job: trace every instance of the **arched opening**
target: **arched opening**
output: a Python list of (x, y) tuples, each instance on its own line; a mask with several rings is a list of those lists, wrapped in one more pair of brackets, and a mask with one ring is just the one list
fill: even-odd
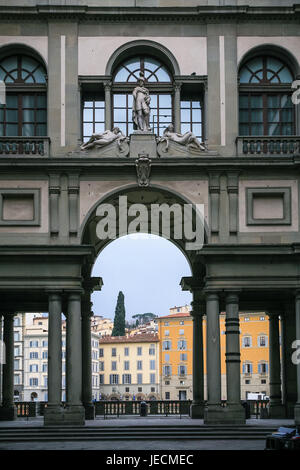
[[(155, 204), (184, 210), (184, 206), (190, 202), (176, 192), (156, 186), (146, 190), (132, 186), (110, 193), (95, 204), (88, 213), (82, 225), (82, 243), (95, 246), (95, 263), (86, 272), (87, 279), (102, 276), (103, 286), (100, 292), (96, 290), (91, 296), (93, 315), (99, 318), (99, 324), (108, 318), (113, 322), (118, 294), (121, 290), (125, 296), (126, 328), (120, 335), (128, 335), (127, 340), (120, 337), (111, 338), (112, 330), (103, 334), (99, 341), (102, 356), (107, 359), (100, 368), (100, 388), (101, 396), (108, 395), (109, 399), (130, 400), (158, 400), (163, 398), (163, 394), (159, 392), (159, 375), (158, 352), (155, 342), (158, 337), (158, 326), (147, 321), (145, 325), (135, 321), (136, 317), (140, 319), (148, 312), (153, 318), (170, 314), (169, 309), (177, 305), (189, 305), (192, 299), (190, 292), (181, 290), (180, 283), (182, 277), (190, 277), (195, 274), (204, 276), (204, 269), (197, 257), (197, 250), (186, 250), (186, 232), (182, 230), (182, 238), (176, 238), (176, 224), (179, 213), (170, 215), (170, 232), (169, 237), (164, 233), (162, 223), (157, 229), (155, 234), (151, 233), (151, 209)], [(128, 230), (133, 221), (137, 211), (139, 215), (145, 210), (145, 214), (150, 216), (145, 225), (139, 220), (136, 233), (125, 233), (121, 218), (124, 201), (119, 198), (126, 198), (128, 221)], [(99, 239), (99, 224), (110, 211), (107, 223), (116, 215), (115, 227), (116, 231), (113, 239)], [(202, 228), (205, 233), (205, 221), (199, 214)], [(180, 326), (181, 341), (184, 341), (184, 328)], [(191, 215), (194, 225), (196, 214), (192, 209)], [(104, 204), (106, 211), (102, 213), (98, 208)], [(188, 373), (191, 379), (192, 370), (189, 366)], [(138, 343), (139, 334), (144, 342)], [(147, 334), (152, 335), (146, 344)], [(193, 354), (189, 353), (189, 364)], [(203, 232), (203, 242), (207, 238)], [(93, 321), (94, 329), (98, 321)], [(103, 327), (107, 328), (108, 322)]]
[(36, 392), (32, 392), (30, 396), (31, 396), (31, 401), (37, 401), (38, 395)]

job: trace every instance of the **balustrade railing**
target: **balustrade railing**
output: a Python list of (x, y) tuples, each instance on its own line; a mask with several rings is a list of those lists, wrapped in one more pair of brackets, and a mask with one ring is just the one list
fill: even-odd
[(47, 137), (0, 137), (0, 155), (4, 156), (13, 155), (25, 155), (49, 156), (49, 147), (50, 139)]
[(277, 137), (265, 136), (250, 136), (245, 137), (237, 137), (236, 141), (237, 147), (237, 156), (248, 155), (292, 155), (300, 151), (300, 136), (281, 136)]
[[(140, 411), (141, 401), (100, 401), (95, 403), (95, 412), (96, 416), (104, 416), (104, 418), (108, 416), (116, 416), (118, 417), (124, 415), (140, 415)], [(192, 401), (191, 400), (183, 401), (185, 400), (167, 401), (158, 401), (147, 401), (148, 409), (148, 415), (162, 415), (166, 416), (171, 415), (189, 415)]]
[[(102, 416), (106, 418), (110, 416), (114, 416), (118, 417), (127, 415), (136, 416), (140, 416), (140, 411), (141, 401), (103, 401), (94, 402), (96, 416)], [(174, 416), (190, 415), (191, 400), (169, 400), (163, 401), (158, 400), (146, 401), (148, 408), (148, 415)], [(47, 402), (15, 402), (18, 417), (30, 417), (43, 416)], [(248, 404), (250, 417), (267, 419), (269, 414), (268, 412), (269, 400), (247, 400), (246, 403)], [(222, 400), (221, 404), (222, 408), (227, 406), (226, 400)], [(66, 405), (65, 402), (61, 402), (63, 407)]]

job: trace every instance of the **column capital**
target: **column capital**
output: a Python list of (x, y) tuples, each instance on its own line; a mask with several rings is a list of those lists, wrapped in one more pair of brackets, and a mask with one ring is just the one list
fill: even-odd
[(231, 291), (226, 291), (224, 292), (225, 296), (225, 300), (226, 304), (239, 303), (239, 296), (241, 292), (241, 290), (229, 290)]
[(219, 300), (221, 292), (219, 291), (221, 290), (205, 289), (204, 288), (204, 293), (207, 301), (208, 300)]
[(295, 290), (295, 298), (296, 300), (300, 300), (300, 289), (296, 289), (298, 290)]
[(193, 318), (198, 317), (205, 315), (205, 302), (198, 300), (194, 300), (191, 302), (192, 308), (192, 309), (190, 313)]
[(68, 295), (68, 299), (69, 299), (74, 296), (74, 298), (78, 299), (78, 296), (82, 297), (84, 293), (84, 290), (80, 288), (77, 289), (71, 290), (64, 290), (64, 293)]

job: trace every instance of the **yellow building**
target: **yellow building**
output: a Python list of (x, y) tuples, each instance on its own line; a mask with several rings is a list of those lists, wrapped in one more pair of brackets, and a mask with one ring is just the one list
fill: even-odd
[(112, 400), (143, 400), (160, 399), (159, 388), (159, 340), (157, 334), (142, 334), (134, 336), (124, 336), (120, 337), (104, 336), (99, 341), (99, 356), (100, 384), (101, 398)]
[[(157, 318), (160, 349), (160, 393), (163, 399), (192, 399), (193, 337), (193, 320), (189, 313), (190, 309), (188, 306), (170, 308), (170, 315)], [(246, 399), (249, 393), (256, 393), (269, 395), (269, 352), (268, 343), (269, 329), (268, 318), (264, 313), (248, 314), (242, 313), (240, 317), (240, 341), (241, 363), (241, 398)], [(220, 314), (220, 323), (221, 359), (222, 387), (222, 399), (226, 400), (226, 364), (225, 360), (226, 346), (225, 323), (225, 314)], [(205, 399), (207, 397), (206, 390), (206, 316), (203, 321)]]

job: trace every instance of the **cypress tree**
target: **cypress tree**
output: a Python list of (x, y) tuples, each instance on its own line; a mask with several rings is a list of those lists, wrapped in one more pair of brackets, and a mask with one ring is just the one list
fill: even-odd
[(112, 332), (112, 336), (125, 336), (125, 311), (124, 298), (124, 294), (120, 291), (118, 295), (118, 297), (115, 311), (114, 322), (114, 327)]

